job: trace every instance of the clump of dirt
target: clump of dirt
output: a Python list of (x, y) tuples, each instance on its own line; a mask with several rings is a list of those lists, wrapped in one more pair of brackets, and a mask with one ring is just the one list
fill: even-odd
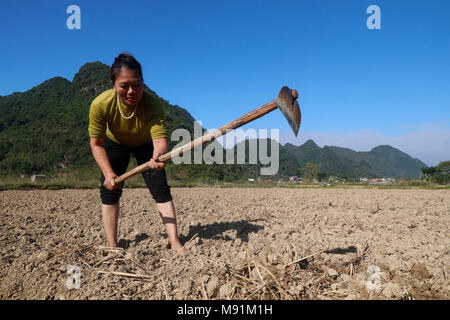
[(264, 189), (172, 188), (178, 219), (178, 226), (181, 240), (193, 253), (183, 258), (167, 248), (167, 238), (164, 227), (147, 189), (124, 189), (118, 230), (123, 248), (106, 248), (97, 190), (41, 190), (0, 192), (0, 299), (311, 299), (448, 299), (450, 295), (448, 282), (450, 206), (447, 190), (321, 189), (292, 189), (278, 188)]

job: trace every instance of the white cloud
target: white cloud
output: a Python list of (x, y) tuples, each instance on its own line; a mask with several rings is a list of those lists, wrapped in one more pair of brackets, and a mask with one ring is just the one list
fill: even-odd
[(450, 126), (443, 124), (428, 124), (420, 127), (416, 130), (396, 137), (388, 136), (378, 132), (361, 129), (353, 131), (339, 132), (329, 132), (300, 131), (297, 139), (291, 134), (280, 133), (280, 138), (281, 144), (290, 143), (296, 145), (301, 145), (309, 139), (312, 139), (315, 143), (321, 147), (326, 145), (330, 145), (347, 148), (357, 151), (369, 151), (373, 148), (379, 145), (389, 145), (402, 151), (408, 154), (412, 157), (420, 160), (429, 166), (436, 166), (440, 161), (450, 160)]

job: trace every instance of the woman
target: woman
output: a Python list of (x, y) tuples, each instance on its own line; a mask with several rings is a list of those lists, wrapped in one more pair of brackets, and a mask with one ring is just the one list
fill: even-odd
[(102, 204), (102, 218), (108, 245), (112, 247), (118, 247), (117, 236), (119, 209), (119, 200), (122, 194), (123, 183), (119, 185), (115, 184), (115, 179), (126, 171), (130, 157), (130, 153), (134, 155), (139, 165), (148, 162), (150, 169), (141, 173), (153, 198), (167, 230), (171, 248), (182, 255), (190, 254), (188, 250), (182, 246), (178, 237), (175, 211), (164, 168), (166, 164), (158, 161), (159, 156), (167, 152), (168, 147), (167, 134), (164, 124), (164, 111), (160, 103), (152, 96), (144, 91), (142, 68), (138, 61), (130, 54), (122, 53), (115, 60), (111, 68), (110, 77), (113, 88), (102, 93), (94, 99), (90, 107), (89, 124), (90, 145), (95, 159), (101, 170), (101, 182), (100, 193)]

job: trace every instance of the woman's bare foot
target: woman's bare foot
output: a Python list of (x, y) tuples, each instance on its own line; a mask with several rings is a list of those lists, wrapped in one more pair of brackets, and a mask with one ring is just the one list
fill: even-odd
[(175, 251), (180, 255), (182, 256), (186, 256), (190, 254), (191, 252), (190, 250), (182, 246), (181, 243), (176, 244), (178, 245), (172, 246), (170, 244), (170, 248), (171, 248)]

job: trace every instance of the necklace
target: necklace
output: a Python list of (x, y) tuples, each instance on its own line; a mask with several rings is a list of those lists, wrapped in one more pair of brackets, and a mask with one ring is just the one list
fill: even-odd
[(127, 119), (131, 119), (134, 115), (138, 105), (137, 103), (132, 114), (128, 117), (124, 116), (124, 114), (122, 112), (121, 108), (121, 104), (118, 94), (117, 96), (117, 100), (118, 108), (120, 113), (123, 118), (129, 120)]

